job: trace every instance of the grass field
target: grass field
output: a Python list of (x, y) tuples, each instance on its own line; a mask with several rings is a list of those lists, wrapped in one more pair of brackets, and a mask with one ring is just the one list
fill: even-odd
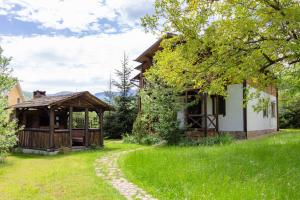
[(105, 183), (95, 175), (94, 164), (95, 159), (111, 151), (117, 151), (137, 147), (134, 145), (128, 145), (117, 142), (110, 141), (105, 143), (106, 146), (104, 150), (99, 150), (76, 152), (63, 155), (51, 156), (23, 155), (19, 155), (13, 154), (8, 157), (5, 164), (0, 164), (0, 200), (52, 200), (56, 199), (67, 200), (72, 200), (85, 199), (83, 200), (99, 199), (104, 200), (123, 199), (114, 189)]
[(233, 144), (225, 146), (203, 147), (159, 147), (131, 153), (125, 156), (119, 161), (122, 169), (130, 180), (145, 189), (154, 196), (160, 199), (300, 199), (300, 130), (288, 130), (280, 133), (275, 136), (248, 141), (238, 141)]

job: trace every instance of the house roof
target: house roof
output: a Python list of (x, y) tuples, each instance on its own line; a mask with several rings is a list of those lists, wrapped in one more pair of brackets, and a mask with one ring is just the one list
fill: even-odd
[(113, 110), (114, 108), (108, 104), (104, 102), (88, 92), (89, 91), (85, 91), (81, 92), (78, 92), (64, 95), (52, 96), (46, 96), (38, 98), (33, 99), (28, 101), (11, 106), (13, 108), (35, 108), (39, 107), (52, 106), (59, 105), (73, 99), (84, 97), (86, 99), (94, 106), (103, 108), (105, 110)]
[(136, 61), (142, 63), (146, 61), (149, 57), (153, 57), (156, 51), (160, 49), (160, 45), (161, 41), (165, 38), (169, 38), (174, 36), (176, 34), (169, 33), (168, 32), (165, 36), (160, 38), (152, 45), (140, 55), (133, 61)]

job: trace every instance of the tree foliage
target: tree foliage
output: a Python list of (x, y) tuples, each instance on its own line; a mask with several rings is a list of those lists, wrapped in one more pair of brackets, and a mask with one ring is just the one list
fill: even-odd
[(179, 123), (177, 119), (177, 112), (182, 108), (180, 103), (180, 99), (176, 89), (168, 86), (158, 77), (154, 74), (148, 75), (147, 84), (146, 88), (140, 91), (141, 102), (142, 104), (142, 109), (138, 117), (135, 122), (133, 129), (133, 132), (141, 141), (143, 137), (146, 137), (150, 134), (151, 135), (157, 136), (171, 144), (177, 143), (179, 141), (180, 137)]
[(2, 55), (3, 51), (0, 47), (0, 161), (3, 160), (4, 156), (10, 148), (14, 146), (15, 145), (17, 140), (16, 133), (16, 129), (17, 125), (16, 121), (11, 119), (11, 113), (9, 109), (6, 108), (8, 107), (6, 95), (7, 93), (15, 83), (15, 79), (11, 77), (11, 71), (8, 67), (9, 63), (11, 59), (7, 58)]
[(155, 57), (155, 65), (151, 70), (160, 75), (169, 85), (173, 85), (182, 90), (188, 87), (200, 88), (205, 92), (223, 95), (226, 94), (226, 84), (240, 83), (244, 80), (249, 80), (257, 87), (262, 89), (271, 83), (276, 84), (280, 87), (288, 85), (290, 93), (299, 91), (300, 55), (300, 2), (296, 0), (225, 0), (221, 1), (185, 0), (155, 0), (155, 11), (153, 15), (148, 15), (142, 18), (142, 23), (146, 30), (161, 34), (167, 32), (177, 33), (173, 38), (162, 41), (163, 51), (158, 52)]
[(121, 69), (116, 71), (117, 80), (115, 80), (111, 83), (117, 88), (118, 96), (114, 97), (114, 105), (115, 111), (109, 113), (105, 115), (104, 120), (104, 130), (107, 136), (111, 138), (121, 138), (122, 134), (131, 133), (134, 120), (136, 116), (136, 97), (130, 93), (133, 86), (130, 81), (130, 78), (132, 70), (129, 66), (128, 62), (128, 58), (124, 52), (124, 56), (121, 62)]

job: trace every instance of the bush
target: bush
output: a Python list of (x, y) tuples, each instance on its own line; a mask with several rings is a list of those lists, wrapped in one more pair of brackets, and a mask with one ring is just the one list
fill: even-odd
[(150, 132), (151, 132), (149, 126), (148, 122), (149, 122), (143, 114), (139, 113), (133, 125), (133, 128), (132, 133), (137, 140), (139, 141)]
[(131, 135), (125, 134), (123, 137), (123, 143), (136, 144), (138, 144), (139, 143), (135, 135)]
[(144, 135), (143, 137), (139, 137), (136, 135), (129, 135), (127, 134), (123, 136), (123, 142), (125, 143), (138, 144), (151, 145), (156, 144), (162, 141), (163, 140), (159, 137), (155, 135)]
[(217, 136), (211, 137), (207, 137), (201, 138), (197, 140), (190, 139), (188, 138), (184, 138), (180, 141), (179, 145), (182, 146), (206, 146), (221, 145), (230, 144), (235, 140), (233, 136), (231, 134), (225, 133), (227, 134), (222, 134)]
[(142, 138), (140, 142), (141, 144), (150, 145), (156, 144), (160, 142), (161, 142), (161, 138), (158, 137), (153, 135), (146, 135), (146, 136)]

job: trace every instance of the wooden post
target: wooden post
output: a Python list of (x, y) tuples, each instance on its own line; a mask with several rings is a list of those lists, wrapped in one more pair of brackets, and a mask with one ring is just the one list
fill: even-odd
[(280, 128), (279, 119), (279, 109), (278, 94), (278, 89), (276, 86), (276, 112), (277, 126), (277, 130), (278, 132)]
[(72, 132), (73, 118), (73, 108), (71, 105), (69, 108), (69, 135), (70, 143), (70, 147), (72, 147)]
[(243, 108), (243, 129), (245, 134), (245, 138), (248, 139), (248, 130), (247, 123), (248, 125), (247, 118), (247, 106), (248, 102), (246, 102), (247, 98), (246, 100), (247, 96), (246, 92), (247, 88), (247, 82), (245, 79), (243, 82), (243, 103), (242, 101), (243, 105), (242, 104)]
[(208, 128), (207, 125), (207, 93), (204, 93), (204, 133), (206, 138), (207, 136), (208, 129), (207, 131)]
[(54, 148), (55, 147), (54, 142), (54, 131), (55, 115), (54, 108), (52, 107), (50, 107), (50, 112), (49, 116), (50, 116), (49, 124), (50, 130), (49, 128), (50, 138), (50, 148)]
[(22, 114), (22, 123), (26, 129), (27, 118), (26, 120), (26, 111), (23, 111)]
[(99, 130), (100, 134), (99, 139), (99, 145), (102, 146), (103, 146), (103, 115), (104, 113), (102, 109), (100, 109), (99, 116)]
[(217, 94), (215, 97), (215, 108), (216, 122), (216, 130), (219, 136), (219, 97)]
[(85, 133), (84, 131), (85, 135), (84, 133), (85, 137), (85, 146), (88, 146), (89, 145), (88, 130), (89, 132), (88, 128), (89, 130), (89, 112), (88, 108), (85, 108)]
[(185, 91), (184, 104), (184, 116), (185, 120), (184, 118), (184, 125), (186, 129), (188, 125), (188, 105), (187, 107), (188, 103), (188, 91)]

